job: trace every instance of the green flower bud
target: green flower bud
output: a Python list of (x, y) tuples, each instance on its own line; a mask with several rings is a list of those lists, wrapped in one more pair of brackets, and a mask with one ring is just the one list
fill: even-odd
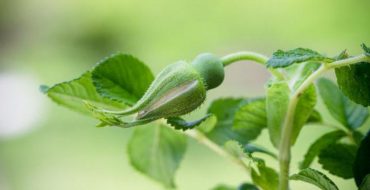
[(126, 115), (137, 114), (136, 119), (131, 123), (136, 123), (141, 124), (162, 118), (177, 117), (188, 113), (199, 107), (204, 101), (206, 97), (206, 90), (214, 88), (220, 85), (224, 78), (224, 72), (222, 63), (218, 58), (211, 54), (201, 54), (190, 64), (184, 61), (177, 62), (168, 66), (158, 74), (142, 98), (134, 105), (130, 108), (126, 110), (118, 112), (113, 112), (107, 111), (106, 113), (115, 114), (123, 116)]
[(204, 101), (206, 97), (206, 89), (203, 80), (197, 71), (191, 65), (184, 61), (180, 61), (164, 69), (153, 82), (146, 93), (132, 109), (138, 108), (138, 112), (137, 119), (152, 119), (154, 120), (159, 118), (172, 117), (183, 115), (192, 111), (201, 105)]

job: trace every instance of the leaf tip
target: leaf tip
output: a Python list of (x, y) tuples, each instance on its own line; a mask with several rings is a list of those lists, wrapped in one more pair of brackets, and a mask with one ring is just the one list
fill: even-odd
[(46, 85), (40, 85), (39, 87), (39, 91), (44, 94), (47, 94), (49, 89), (50, 89), (50, 87)]

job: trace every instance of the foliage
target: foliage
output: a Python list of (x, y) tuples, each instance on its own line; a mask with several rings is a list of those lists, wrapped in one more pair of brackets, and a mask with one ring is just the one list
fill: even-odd
[[(364, 53), (351, 58), (345, 50), (333, 59), (308, 48), (298, 48), (286, 51), (277, 50), (269, 60), (262, 55), (251, 52), (242, 52), (221, 57), (211, 54), (200, 54), (191, 62), (179, 61), (166, 67), (155, 78), (145, 63), (129, 54), (115, 54), (101, 61), (97, 65), (74, 80), (57, 84), (51, 87), (41, 86), (40, 90), (58, 104), (89, 115), (99, 120), (98, 126), (116, 126), (124, 128), (135, 127), (133, 134), (128, 144), (127, 151), (132, 166), (143, 174), (161, 183), (168, 188), (175, 188), (175, 174), (180, 165), (186, 150), (187, 137), (195, 139), (220, 155), (226, 157), (246, 170), (251, 176), (253, 183), (246, 181), (237, 186), (220, 185), (213, 188), (219, 190), (254, 190), (258, 189), (271, 190), (288, 190), (290, 180), (298, 180), (310, 183), (324, 190), (338, 190), (337, 186), (322, 172), (309, 168), (316, 157), (323, 168), (331, 174), (347, 179), (354, 177), (358, 188), (367, 189), (370, 171), (368, 166), (369, 154), (369, 134), (365, 137), (359, 129), (365, 124), (369, 116), (368, 106), (370, 101), (370, 65), (369, 48), (363, 44)], [(218, 98), (209, 105), (206, 115), (194, 121), (186, 121), (183, 116), (195, 110), (203, 104), (208, 90), (218, 87), (224, 79), (224, 67), (236, 61), (245, 59), (263, 63), (273, 76), (266, 84), (266, 96), (251, 98)], [(308, 149), (300, 166), (300, 172), (289, 177), (291, 147), (297, 140), (302, 128), (309, 124), (334, 127), (336, 129), (320, 136)], [(271, 142), (278, 152), (253, 144), (265, 128), (268, 132)], [(339, 123), (330, 125), (319, 113), (323, 110), (315, 108), (319, 94), (330, 115)], [(314, 82), (326, 71), (335, 69), (339, 87), (329, 79), (320, 78), (315, 86)], [(267, 165), (263, 159), (257, 156), (265, 154), (279, 161), (280, 166), (279, 171)]]

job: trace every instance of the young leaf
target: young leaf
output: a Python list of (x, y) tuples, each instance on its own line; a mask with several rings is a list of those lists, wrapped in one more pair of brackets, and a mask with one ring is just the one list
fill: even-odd
[(279, 181), (277, 172), (273, 169), (268, 167), (263, 164), (259, 164), (258, 167), (259, 173), (253, 169), (252, 170), (251, 175), (253, 182), (264, 190), (277, 190), (279, 185)]
[(353, 130), (361, 126), (369, 116), (369, 112), (367, 108), (352, 102), (346, 97), (342, 93), (334, 83), (328, 79), (320, 78), (317, 83), (320, 94), (323, 100), (331, 115), (338, 121), (348, 128)]
[(250, 154), (252, 154), (256, 152), (263, 153), (268, 155), (274, 158), (277, 158), (277, 155), (274, 153), (263, 147), (255, 145), (256, 144), (250, 144), (250, 143), (246, 145), (245, 144), (244, 151)]
[(364, 139), (362, 141), (357, 152), (354, 163), (353, 168), (353, 172), (354, 176), (357, 186), (359, 186), (364, 179), (366, 175), (370, 174), (370, 163), (369, 165), (370, 157), (370, 132), (368, 132), (368, 133)]
[(112, 109), (122, 109), (126, 107), (123, 103), (116, 102), (106, 98), (102, 97), (96, 92), (95, 88), (92, 83), (91, 76), (91, 72), (86, 72), (79, 78), (70, 81), (57, 84), (49, 88), (43, 88), (45, 92), (52, 100), (58, 104), (83, 113), (90, 114), (90, 111), (85, 107), (84, 101), (90, 102), (97, 106)]
[(186, 131), (184, 130), (192, 129), (198, 126), (204, 122), (206, 122), (206, 120), (215, 118), (216, 117), (211, 114), (208, 114), (203, 117), (197, 120), (188, 122), (183, 119), (179, 117), (177, 117), (167, 118), (167, 123), (172, 126), (176, 129)]
[(243, 137), (243, 135), (233, 130), (232, 127), (233, 122), (235, 113), (243, 103), (246, 100), (242, 99), (226, 98), (224, 99), (220, 99), (213, 101), (208, 109), (208, 113), (214, 114), (217, 118), (217, 122), (214, 128), (210, 132), (206, 133), (207, 137), (218, 144), (223, 145), (226, 141), (231, 140), (236, 140), (242, 144), (247, 143), (247, 139)]
[(135, 128), (135, 131), (128, 144), (128, 152), (130, 161), (134, 168), (151, 178), (160, 182), (167, 187), (174, 187), (174, 177), (175, 173), (178, 168), (186, 149), (186, 139), (183, 135), (168, 127), (163, 125), (149, 124), (150, 125)]
[(286, 67), (294, 63), (299, 63), (309, 61), (318, 61), (329, 62), (333, 61), (332, 59), (324, 56), (315, 51), (309, 49), (303, 48), (298, 48), (291, 50), (287, 51), (279, 50), (273, 53), (272, 58), (267, 61), (267, 66), (270, 67), (276, 68), (281, 67)]
[(365, 55), (370, 56), (370, 48), (368, 47), (363, 43), (362, 45), (361, 43), (361, 46), (364, 51)]
[(308, 120), (311, 116), (317, 101), (316, 91), (314, 85), (310, 85), (300, 96), (296, 108), (294, 118), (292, 136), (291, 142), (294, 144), (302, 128), (308, 121)]
[(335, 143), (337, 144), (332, 144), (328, 146), (323, 149), (322, 150), (319, 155), (319, 162), (325, 170), (328, 170), (331, 174), (339, 176), (345, 179), (353, 178), (353, 174), (352, 169), (357, 149), (358, 148), (354, 145)]
[(344, 131), (340, 130), (336, 131), (334, 131), (326, 134), (322, 136), (313, 143), (309, 148), (307, 152), (304, 157), (304, 159), (300, 164), (299, 168), (302, 169), (308, 168), (314, 159), (320, 152), (323, 149), (330, 145), (335, 143), (343, 137), (347, 135), (346, 134)]
[(304, 181), (308, 183), (312, 184), (318, 187), (323, 190), (338, 190), (338, 188), (333, 181), (328, 178), (327, 176), (320, 172), (316, 170), (309, 168), (305, 168), (307, 169), (302, 170), (297, 174), (292, 175), (290, 178), (292, 180), (297, 180)]
[(267, 123), (270, 139), (274, 146), (278, 148), (280, 140), (281, 134), (281, 127), (284, 121), (284, 118), (287, 111), (287, 108), (289, 100), (289, 96), (290, 90), (287, 83), (283, 82), (278, 82), (280, 83), (273, 83), (267, 90), (266, 108), (267, 116)]
[(289, 85), (291, 89), (297, 89), (312, 73), (318, 69), (321, 65), (319, 62), (307, 62), (305, 63), (293, 65), (289, 67), (286, 69), (288, 74), (289, 79)]
[[(272, 84), (267, 90), (267, 99), (266, 104), (268, 127), (270, 138), (274, 146), (278, 148), (281, 136), (281, 129), (287, 110), (289, 99), (290, 90), (288, 86), (285, 82), (278, 82)], [(316, 94), (315, 89), (312, 85), (301, 95), (297, 104), (295, 113), (294, 117), (293, 128), (291, 143), (294, 144), (297, 137), (300, 131), (303, 126), (307, 121), (311, 114), (316, 103)]]
[(266, 100), (264, 99), (258, 99), (256, 100), (251, 102), (246, 104), (247, 105), (242, 106), (236, 111), (234, 119), (233, 130), (237, 131), (243, 134), (243, 137), (249, 140), (250, 141), (256, 139), (260, 134), (262, 130), (263, 129), (267, 127), (266, 104)]
[(349, 98), (353, 101), (364, 106), (370, 106), (370, 63), (364, 62), (359, 63), (355, 64), (349, 66), (337, 68), (335, 69), (335, 73), (337, 78), (337, 82), (339, 86), (341, 91)]
[(342, 52), (333, 58), (333, 59), (337, 61), (338, 60), (340, 60), (345, 59), (349, 57), (349, 55), (347, 51), (348, 50), (343, 50)]
[(142, 62), (136, 58), (132, 56), (127, 54), (123, 54), (119, 53), (111, 56), (103, 60), (96, 66), (92, 72), (92, 76), (94, 84), (99, 94), (107, 98), (118, 101), (123, 102), (129, 105), (133, 105), (145, 92), (148, 88), (152, 81), (153, 81), (154, 77), (149, 68)]

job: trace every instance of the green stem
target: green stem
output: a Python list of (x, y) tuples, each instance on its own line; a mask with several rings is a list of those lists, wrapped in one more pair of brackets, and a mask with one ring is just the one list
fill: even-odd
[(361, 62), (370, 62), (370, 56), (367, 56), (363, 54), (361, 54), (361, 55), (345, 59), (337, 61), (327, 64), (328, 69), (336, 68), (352, 64), (355, 64)]
[(249, 173), (250, 173), (250, 167), (243, 162), (239, 157), (236, 157), (231, 154), (217, 144), (212, 141), (201, 132), (196, 129), (192, 130), (189, 130), (185, 131), (185, 134), (190, 137), (196, 140), (200, 143), (204, 145), (219, 155), (230, 160), (234, 163), (242, 168)]
[[(227, 55), (221, 58), (222, 62), (224, 66), (225, 67), (235, 62), (242, 61), (254, 61), (261, 64), (261, 65), (265, 65), (269, 58), (266, 56), (258, 53), (252, 52), (242, 51), (244, 52), (239, 52)], [(271, 74), (275, 77), (280, 80), (282, 80), (285, 78), (283, 74), (278, 71), (274, 69), (268, 69)]]
[(244, 52), (239, 52), (227, 55), (221, 58), (222, 62), (224, 66), (230, 65), (232, 63), (239, 61), (245, 60), (249, 60), (254, 61), (263, 65), (267, 62), (268, 58), (269, 57), (264, 56), (264, 55), (253, 52), (252, 52), (242, 51)]
[(324, 64), (317, 70), (308, 77), (300, 86), (296, 91), (291, 94), (290, 99), (288, 106), (287, 111), (282, 128), (281, 141), (279, 145), (279, 163), (280, 167), (279, 184), (279, 190), (289, 190), (289, 169), (291, 153), (291, 137), (293, 128), (294, 118), (295, 113), (297, 104), (302, 93), (318, 78), (327, 70), (361, 62), (370, 62), (370, 57), (363, 55), (358, 56), (354, 57), (333, 62), (332, 63)]

